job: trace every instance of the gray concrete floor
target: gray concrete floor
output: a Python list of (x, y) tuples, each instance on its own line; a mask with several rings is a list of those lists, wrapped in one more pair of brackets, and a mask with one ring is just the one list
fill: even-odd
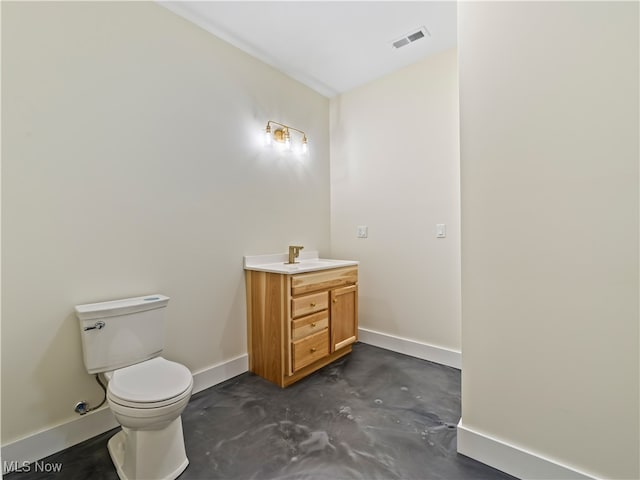
[[(186, 448), (190, 463), (179, 480), (240, 479), (328, 479), (409, 479), (416, 480), (509, 479), (513, 477), (456, 453), (456, 425), (460, 417), (460, 374), (459, 370), (363, 344), (356, 344), (352, 353), (286, 389), (282, 389), (252, 374), (246, 373), (194, 395), (182, 416)], [(67, 479), (118, 480), (106, 447), (107, 440), (118, 430), (113, 430), (44, 459), (47, 463), (63, 465), (60, 473), (28, 472), (5, 475), (5, 480)]]

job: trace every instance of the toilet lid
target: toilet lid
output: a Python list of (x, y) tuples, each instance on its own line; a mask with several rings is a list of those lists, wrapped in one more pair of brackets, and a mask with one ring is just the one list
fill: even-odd
[(192, 386), (192, 375), (188, 368), (181, 364), (167, 360), (161, 357), (155, 358), (114, 371), (111, 379), (108, 384), (109, 391), (115, 396), (126, 401), (138, 403), (153, 403), (174, 398), (180, 395)]

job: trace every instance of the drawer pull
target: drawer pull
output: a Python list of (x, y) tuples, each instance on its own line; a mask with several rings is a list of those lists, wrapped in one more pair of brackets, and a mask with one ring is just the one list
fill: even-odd
[(310, 326), (311, 327), (313, 328), (316, 327), (316, 323), (311, 323)]
[(315, 307), (316, 305), (316, 303), (312, 303), (314, 302), (310, 303), (310, 307)]
[(310, 348), (310, 353), (314, 353), (318, 350), (316, 348)]

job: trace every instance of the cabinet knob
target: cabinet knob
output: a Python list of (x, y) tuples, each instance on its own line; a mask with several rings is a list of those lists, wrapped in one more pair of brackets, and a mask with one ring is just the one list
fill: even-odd
[(310, 326), (313, 327), (311, 328), (316, 327), (316, 323), (311, 323)]
[(311, 308), (312, 307), (315, 307), (316, 305), (316, 303), (312, 303), (314, 302), (310, 303)]
[(333, 301), (334, 305), (336, 303), (338, 303), (338, 299), (333, 299)]
[(318, 350), (315, 348), (311, 348), (310, 351), (310, 353), (314, 353)]

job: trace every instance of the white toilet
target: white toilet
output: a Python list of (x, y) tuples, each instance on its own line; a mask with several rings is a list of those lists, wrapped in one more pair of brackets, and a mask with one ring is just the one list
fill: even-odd
[(121, 480), (165, 480), (174, 479), (182, 473), (188, 464), (184, 444), (181, 415), (189, 400), (193, 389), (193, 376), (187, 367), (160, 357), (164, 344), (165, 310), (170, 298), (156, 294), (147, 296), (75, 306), (75, 311), (80, 323), (80, 327), (85, 367), (90, 374), (100, 373), (107, 382), (107, 401), (122, 429), (108, 441), (108, 450)]

